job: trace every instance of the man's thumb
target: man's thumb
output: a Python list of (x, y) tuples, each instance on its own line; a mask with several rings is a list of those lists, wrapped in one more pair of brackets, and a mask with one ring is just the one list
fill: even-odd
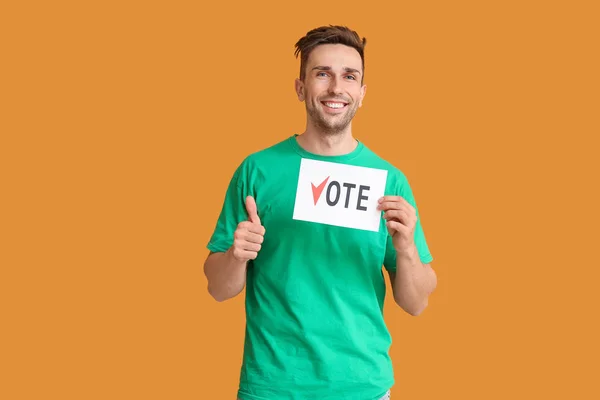
[(249, 219), (251, 222), (260, 224), (260, 219), (257, 212), (257, 208), (256, 203), (253, 197), (251, 196), (247, 196), (246, 199), (246, 208), (248, 215)]

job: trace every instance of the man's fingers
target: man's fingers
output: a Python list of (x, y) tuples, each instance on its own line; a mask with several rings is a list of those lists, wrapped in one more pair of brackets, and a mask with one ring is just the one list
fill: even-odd
[(237, 249), (233, 252), (234, 257), (235, 257), (240, 260), (253, 260), (257, 258), (258, 252), (254, 251), (249, 251)]
[(234, 256), (241, 260), (252, 260), (256, 258), (264, 240), (265, 229), (262, 225), (258, 215), (256, 202), (252, 196), (247, 196), (245, 200), (246, 209), (248, 216), (248, 220), (240, 222), (234, 234)]
[(409, 228), (397, 221), (396, 221), (391, 220), (386, 222), (386, 226), (391, 229), (395, 230), (399, 232), (402, 232), (407, 234), (409, 232)]
[(410, 222), (410, 218), (408, 214), (403, 210), (389, 210), (384, 213), (383, 217), (384, 219), (389, 220), (395, 219), (406, 225)]
[(256, 252), (260, 251), (261, 247), (262, 247), (261, 244), (249, 242), (249, 241), (242, 239), (235, 239), (234, 244), (235, 248), (242, 251), (251, 251)]
[[(259, 232), (253, 232), (249, 230), (239, 230), (234, 233), (235, 239), (242, 239), (252, 243), (256, 243), (261, 244), (264, 240), (264, 236)], [(254, 227), (257, 230), (261, 229), (263, 230), (265, 229), (252, 224), (250, 227)]]
[(382, 211), (395, 210), (401, 210), (405, 211), (409, 215), (416, 215), (416, 211), (410, 204), (406, 202), (392, 201), (384, 201), (379, 204), (378, 209)]
[(408, 209), (414, 208), (406, 199), (401, 196), (382, 196), (377, 202), (381, 205), (386, 203), (390, 203), (392, 204), (397, 203), (398, 207), (405, 207), (410, 208)]
[(253, 197), (251, 196), (247, 196), (246, 199), (246, 208), (248, 215), (249, 220), (254, 223), (259, 224), (261, 223), (257, 212), (257, 208), (256, 203)]
[(265, 230), (264, 226), (248, 221), (244, 221), (239, 224), (238, 223), (238, 228), (255, 234), (261, 235), (261, 236), (265, 234)]

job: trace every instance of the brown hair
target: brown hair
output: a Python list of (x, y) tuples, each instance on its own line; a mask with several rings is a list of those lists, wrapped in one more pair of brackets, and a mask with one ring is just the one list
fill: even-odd
[(364, 48), (366, 44), (366, 38), (362, 38), (354, 31), (345, 26), (330, 25), (328, 26), (322, 26), (311, 30), (295, 44), (295, 53), (296, 59), (301, 53), (300, 74), (301, 81), (305, 78), (305, 65), (312, 50), (319, 45), (326, 44), (342, 44), (356, 49), (361, 56), (363, 73), (360, 81), (364, 80), (364, 70), (365, 66), (364, 57)]

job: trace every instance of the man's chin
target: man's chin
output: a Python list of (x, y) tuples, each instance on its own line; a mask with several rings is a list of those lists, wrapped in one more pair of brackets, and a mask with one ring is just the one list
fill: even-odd
[(348, 126), (349, 122), (344, 121), (344, 122), (333, 123), (330, 121), (324, 121), (322, 119), (318, 125), (324, 133), (329, 134), (336, 134), (340, 133), (345, 130)]
[(333, 114), (325, 113), (321, 113), (319, 119), (325, 124), (333, 126), (337, 126), (341, 124), (347, 124), (347, 113), (343, 112), (345, 113)]
[(313, 120), (316, 126), (326, 134), (337, 134), (343, 131), (347, 128), (351, 121), (352, 120), (347, 118), (347, 112), (334, 114), (330, 114), (321, 112), (317, 112), (313, 114)]

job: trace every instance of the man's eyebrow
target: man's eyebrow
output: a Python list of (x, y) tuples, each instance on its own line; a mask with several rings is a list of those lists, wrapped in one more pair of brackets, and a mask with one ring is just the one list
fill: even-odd
[(356, 73), (360, 75), (360, 71), (356, 69), (348, 67), (347, 68), (346, 66), (345, 71), (350, 72)]
[[(312, 70), (317, 70), (328, 71), (332, 69), (330, 66), (322, 66), (318, 65), (318, 66), (313, 67)], [(360, 75), (360, 71), (356, 69), (348, 67), (346, 67), (343, 69), (347, 72), (356, 73)]]

